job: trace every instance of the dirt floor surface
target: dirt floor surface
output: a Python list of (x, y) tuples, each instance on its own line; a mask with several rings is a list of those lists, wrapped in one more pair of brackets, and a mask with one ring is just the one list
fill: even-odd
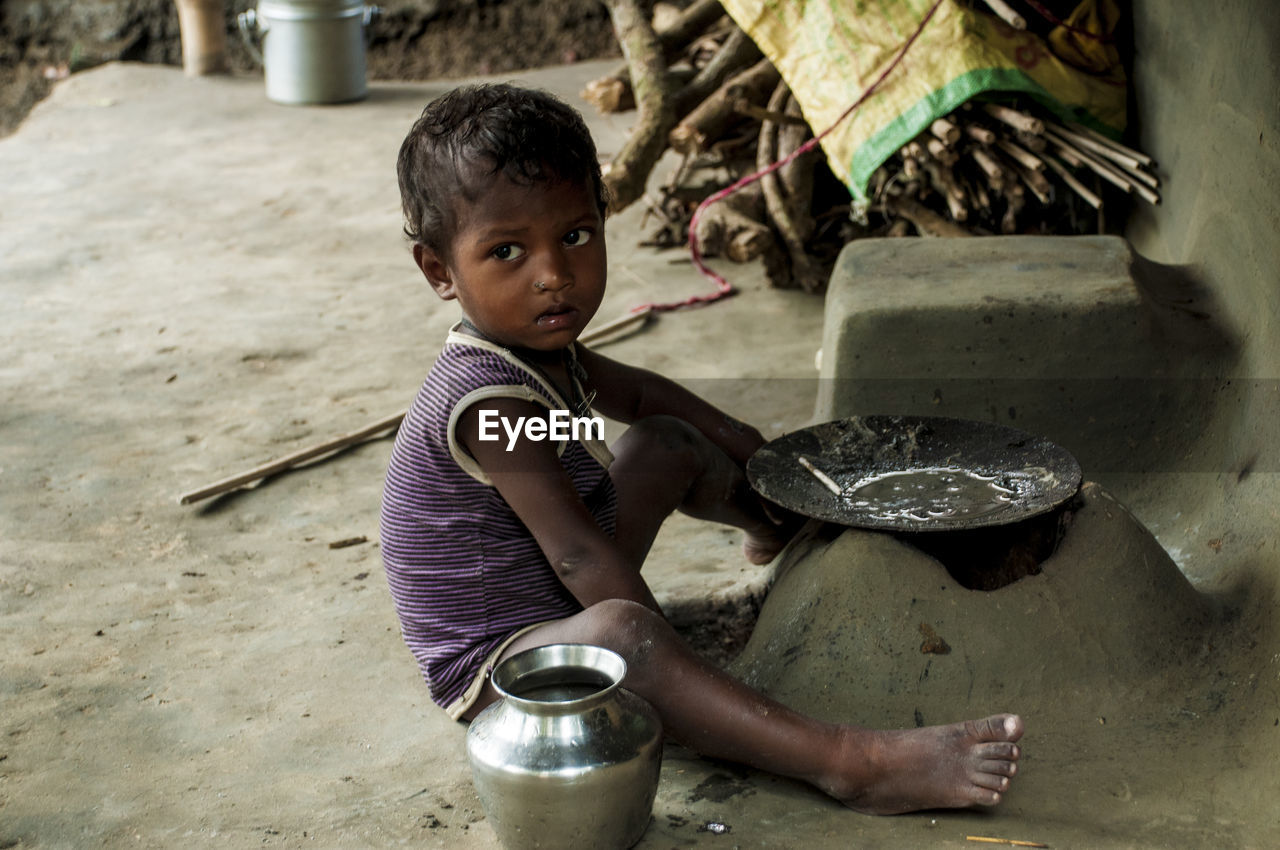
[[(177, 69), (121, 63), (70, 76), (0, 146), (0, 255), (5, 263), (0, 331), (10, 355), (0, 366), (0, 625), (0, 847), (498, 846), (476, 800), (463, 750), (463, 729), (435, 709), (399, 636), (377, 556), (377, 501), (390, 443), (379, 439), (247, 490), (192, 506), (177, 505), (178, 494), (388, 415), (406, 406), (457, 313), (425, 290), (401, 236), (392, 162), (403, 134), (424, 103), (452, 82), (375, 83), (367, 101), (342, 107), (286, 108), (267, 102), (257, 78), (185, 79)], [(1149, 836), (1222, 836), (1223, 846), (1272, 847), (1274, 784), (1251, 754), (1278, 729), (1273, 678), (1250, 669), (1260, 658), (1230, 646), (1211, 680), (1186, 687), (1205, 700), (1168, 719), (1165, 733), (1202, 737), (1194, 772), (1154, 733), (1134, 748), (1122, 718), (1077, 717), (1073, 728), (1032, 728), (1024, 798), (1015, 791), (997, 812), (873, 818), (853, 814), (808, 788), (667, 748), (654, 820), (640, 847), (968, 847), (971, 833), (1031, 840), (1051, 829), (1055, 847), (1155, 847)], [(823, 305), (817, 297), (767, 288), (758, 269), (731, 270), (741, 295), (703, 310), (671, 314), (608, 348), (611, 355), (670, 374), (773, 435), (810, 418)], [(714, 617), (758, 593), (768, 575), (740, 558), (738, 534), (678, 519), (665, 528), (646, 571), (664, 605)], [(679, 253), (638, 248), (639, 207), (610, 221), (611, 285), (599, 318), (609, 319), (644, 301), (676, 299), (708, 288)], [(570, 98), (612, 61), (555, 67), (521, 76)], [(1249, 650), (1276, 645), (1269, 618), (1243, 619), (1231, 634)], [(1072, 735), (1088, 724), (1115, 734), (1091, 753), (1107, 770), (1073, 754)], [(618, 148), (630, 119), (588, 116), (605, 156)], [(1246, 736), (1208, 726), (1211, 716), (1250, 725)], [(1106, 795), (1107, 817), (1099, 821), (1088, 800)], [(1110, 782), (1136, 773), (1145, 784)]]
[[(289, 108), (266, 102), (260, 79), (186, 78), (175, 68), (113, 63), (65, 80), (0, 147), (0, 239), (6, 303), (0, 326), (10, 356), (0, 367), (0, 517), (0, 620), (5, 656), (0, 683), (0, 846), (40, 847), (295, 844), (349, 847), (423, 841), (432, 846), (494, 846), (478, 812), (463, 754), (462, 728), (435, 709), (398, 632), (378, 557), (376, 506), (391, 442), (378, 439), (250, 490), (191, 506), (177, 505), (179, 494), (394, 413), (408, 404), (457, 312), (424, 287), (401, 235), (393, 156), (421, 106), (452, 84), (375, 84), (368, 101), (343, 107)], [(775, 435), (811, 414), (813, 361), (821, 324), (821, 299), (769, 289), (749, 268), (734, 275), (742, 295), (701, 311), (667, 315), (608, 349), (621, 358), (666, 372)], [(664, 534), (652, 557), (651, 580), (664, 603), (713, 611), (757, 590), (765, 573), (742, 560), (736, 533), (677, 519)], [(599, 318), (615, 318), (641, 302), (673, 299), (709, 289), (680, 254), (636, 248), (639, 207), (610, 222), (611, 285)], [(525, 79), (570, 97), (608, 62), (536, 72)], [(627, 121), (590, 117), (604, 154), (617, 148)]]

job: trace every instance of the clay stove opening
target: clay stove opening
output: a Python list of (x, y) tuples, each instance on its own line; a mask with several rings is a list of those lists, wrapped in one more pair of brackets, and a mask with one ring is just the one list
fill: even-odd
[(898, 539), (924, 552), (939, 561), (958, 584), (970, 590), (995, 591), (1026, 577), (1039, 574), (1045, 561), (1054, 553), (1083, 502), (1078, 494), (1049, 512), (1014, 523), (962, 530), (907, 533), (895, 534)]

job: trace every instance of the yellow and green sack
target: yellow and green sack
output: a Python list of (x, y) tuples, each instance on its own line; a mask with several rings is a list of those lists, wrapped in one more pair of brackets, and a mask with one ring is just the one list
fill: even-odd
[[(878, 166), (932, 123), (977, 95), (1024, 93), (1064, 120), (1075, 121), (1116, 137), (1126, 124), (1126, 79), (1118, 61), (1089, 73), (1063, 61), (1036, 34), (1016, 30), (992, 15), (971, 9), (953, 0), (944, 0), (901, 62), (869, 99), (821, 142), (832, 171), (845, 182), (857, 201), (865, 201), (867, 183)], [(726, 11), (773, 62), (792, 91), (808, 123), (818, 133), (832, 125), (886, 69), (932, 7), (935, 0), (721, 0)], [(1068, 22), (1113, 18), (1114, 0), (1086, 0)], [(1050, 38), (1056, 50), (1063, 39), (1086, 51), (1104, 43), (1074, 36), (1060, 27)]]

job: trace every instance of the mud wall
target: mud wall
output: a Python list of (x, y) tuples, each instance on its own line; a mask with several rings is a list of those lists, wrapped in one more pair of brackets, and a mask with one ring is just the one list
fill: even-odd
[(1173, 266), (1201, 288), (1193, 314), (1227, 328), (1235, 341), (1233, 362), (1226, 365), (1232, 392), (1200, 439), (1213, 446), (1213, 462), (1182, 472), (1173, 480), (1150, 480), (1135, 499), (1139, 514), (1159, 525), (1157, 532), (1185, 570), (1211, 585), (1266, 580), (1280, 572), (1280, 556), (1274, 534), (1280, 502), (1280, 459), (1276, 447), (1280, 439), (1280, 243), (1276, 226), (1280, 211), (1280, 20), (1267, 0), (1225, 0), (1217, 5), (1184, 0), (1161, 3), (1143, 0), (1134, 7), (1133, 129), (1140, 146), (1158, 159), (1165, 182), (1163, 205), (1137, 207), (1125, 232), (1137, 251), (1149, 259)]

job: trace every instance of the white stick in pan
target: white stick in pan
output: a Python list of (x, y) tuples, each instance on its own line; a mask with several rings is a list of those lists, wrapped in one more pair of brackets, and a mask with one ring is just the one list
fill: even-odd
[(798, 463), (805, 468), (819, 481), (836, 496), (842, 496), (844, 492), (840, 485), (822, 471), (818, 469), (804, 456), (798, 456)]

